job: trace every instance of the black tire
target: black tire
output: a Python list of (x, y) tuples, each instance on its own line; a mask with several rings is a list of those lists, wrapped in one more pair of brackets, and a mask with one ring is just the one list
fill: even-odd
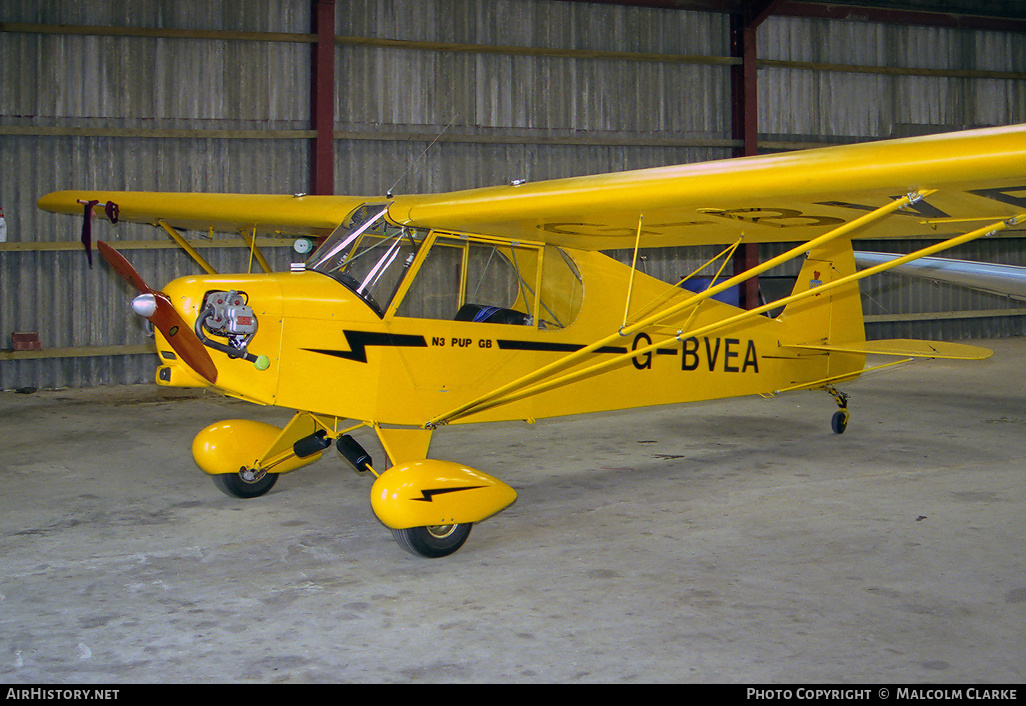
[(392, 530), (394, 538), (399, 545), (414, 555), (426, 558), (438, 558), (450, 555), (458, 550), (465, 542), (470, 533), (472, 527), (471, 523), (426, 527), (418, 527), (396, 530)]
[(846, 428), (848, 420), (848, 413), (844, 411), (836, 411), (831, 420), (831, 428), (835, 434), (843, 434)]
[(258, 497), (267, 493), (275, 484), (278, 478), (278, 473), (267, 473), (257, 481), (247, 481), (239, 473), (211, 475), (211, 478), (215, 486), (225, 494), (232, 497), (246, 499)]

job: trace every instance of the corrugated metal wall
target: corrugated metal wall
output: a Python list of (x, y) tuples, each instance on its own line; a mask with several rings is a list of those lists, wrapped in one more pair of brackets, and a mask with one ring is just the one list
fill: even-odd
[[(100, 261), (90, 270), (78, 242), (81, 220), (41, 213), (34, 204), (41, 195), (60, 189), (259, 192), (284, 193), (308, 190), (308, 139), (277, 138), (309, 127), (309, 44), (298, 42), (79, 34), (50, 29), (55, 25), (297, 33), (310, 32), (309, 4), (292, 0), (237, 3), (6, 1), (0, 5), (0, 21), (45, 25), (44, 31), (0, 31), (0, 203), (7, 219), (9, 244), (0, 246), (0, 348), (9, 348), (13, 331), (36, 331), (45, 349), (140, 346), (150, 341), (142, 321), (128, 312), (129, 289)], [(155, 357), (145, 353), (84, 356), (80, 353), (56, 358), (0, 360), (0, 388), (83, 386), (153, 381)], [(96, 221), (94, 236), (118, 241), (150, 241), (163, 247), (125, 251), (137, 269), (155, 286), (199, 269), (161, 230), (129, 224), (114, 226)], [(220, 271), (247, 271), (250, 252), (241, 248), (204, 248), (203, 255)], [(291, 256), (286, 247), (266, 251), (277, 268), (287, 268)], [(65, 250), (13, 249), (24, 245), (63, 242), (73, 245)]]
[[(0, 6), (0, 22), (43, 25), (0, 32), (0, 203), (8, 220), (8, 245), (0, 244), (0, 348), (8, 346), (12, 331), (37, 331), (47, 349), (139, 345), (149, 340), (136, 318), (127, 314), (128, 291), (102, 264), (89, 270), (79, 249), (46, 250), (26, 244), (77, 241), (79, 221), (40, 213), (34, 204), (41, 194), (64, 188), (294, 193), (310, 190), (310, 0), (249, 0), (245, 3), (181, 2), (170, 0), (5, 0)], [(721, 158), (731, 155), (728, 19), (726, 15), (550, 0), (337, 0), (335, 190), (341, 194), (432, 191)], [(872, 139), (952, 127), (1026, 122), (1026, 43), (1016, 34), (773, 17), (759, 29), (759, 120), (761, 139), (769, 149), (820, 142)], [(1024, 316), (998, 317), (994, 312), (1010, 303), (890, 280), (867, 294), (867, 312), (887, 319), (869, 325), (871, 333), (955, 338), (1022, 333)], [(156, 361), (145, 353), (0, 361), (0, 388), (77, 386), (151, 381)], [(172, 247), (132, 250), (129, 259), (154, 284), (197, 270), (191, 260)], [(712, 253), (678, 250), (648, 254), (648, 271), (674, 278)], [(965, 256), (1022, 264), (1022, 241), (1001, 239), (965, 249)], [(892, 318), (939, 307), (984, 310), (985, 317), (904, 322)], [(217, 269), (240, 271), (250, 265), (244, 248), (204, 249)], [(161, 230), (121, 224), (115, 239), (170, 244)], [(158, 37), (55, 29), (59, 25), (168, 30)], [(286, 247), (267, 250), (277, 269), (294, 258)]]
[[(772, 17), (758, 30), (758, 54), (764, 65), (759, 72), (759, 128), (766, 140), (790, 143), (846, 142), (924, 134), (965, 128), (1026, 122), (1026, 42), (1021, 34), (901, 25)], [(873, 338), (908, 337), (951, 340), (1026, 334), (1026, 319), (1021, 302), (948, 285), (885, 274), (862, 281), (864, 311), (867, 317), (867, 335)], [(943, 256), (1026, 266), (1026, 239), (1009, 237), (979, 240), (948, 252)], [(855, 243), (861, 249), (905, 253), (924, 247), (925, 242), (877, 242)], [(1017, 311), (1016, 315), (1002, 315), (1002, 311)]]
[(858, 22), (844, 22), (772, 16), (758, 31), (758, 54), (764, 65), (759, 74), (759, 133), (790, 140), (829, 141), (900, 137), (927, 131), (1014, 123), (1026, 120), (1026, 42), (1021, 34)]
[[(727, 57), (727, 18), (723, 15), (553, 1), (422, 0), (418, 2), (383, 2), (355, 0), (339, 5), (338, 31), (341, 35), (425, 43), (435, 48), (400, 49), (342, 43), (338, 51), (337, 127), (341, 130), (420, 138), (409, 141), (340, 140), (336, 189), (341, 193), (382, 193), (406, 173), (396, 192), (437, 191), (505, 183), (514, 178), (539, 179), (728, 157), (730, 106), (728, 64), (688, 63), (681, 56)], [(642, 58), (633, 60), (609, 56), (619, 51)], [(548, 50), (535, 55), (516, 52), (528, 49)], [(504, 47), (506, 51), (482, 51), (480, 47)], [(437, 136), (438, 142), (424, 155), (424, 150)]]

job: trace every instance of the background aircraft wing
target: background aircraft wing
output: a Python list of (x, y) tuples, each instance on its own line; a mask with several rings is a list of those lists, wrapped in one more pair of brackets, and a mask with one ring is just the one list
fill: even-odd
[[(958, 285), (1026, 301), (1026, 267), (978, 262), (945, 258), (927, 257), (894, 267), (889, 272)], [(855, 253), (856, 263), (861, 267), (869, 267), (898, 259), (901, 255), (860, 251)]]
[(388, 214), (398, 223), (545, 242), (573, 248), (594, 250), (633, 247), (640, 224), (642, 247), (676, 246), (731, 243), (744, 234), (746, 242), (804, 241), (812, 238), (903, 195), (923, 189), (938, 190), (914, 206), (857, 234), (860, 238), (939, 236), (973, 227), (973, 221), (995, 221), (1026, 212), (1026, 124), (907, 139), (865, 143), (746, 158), (615, 173), (429, 195), (396, 197)]

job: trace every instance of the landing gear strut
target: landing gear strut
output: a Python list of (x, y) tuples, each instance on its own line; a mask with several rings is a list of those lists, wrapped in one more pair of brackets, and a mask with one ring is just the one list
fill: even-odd
[(847, 407), (847, 402), (850, 396), (830, 386), (825, 389), (834, 399), (837, 403), (840, 409), (834, 414), (831, 420), (831, 428), (834, 433), (841, 434), (845, 432), (849, 418), (849, 413)]

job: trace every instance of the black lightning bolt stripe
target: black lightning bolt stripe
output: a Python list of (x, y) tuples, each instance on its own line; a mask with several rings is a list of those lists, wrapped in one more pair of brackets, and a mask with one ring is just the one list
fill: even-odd
[(420, 498), (411, 498), (411, 500), (425, 502), (433, 502), (433, 498), (435, 495), (439, 495), (467, 490), (482, 488), (486, 486), (468, 486), (464, 487), (445, 488), (435, 489), (421, 489), (422, 497)]
[[(554, 352), (575, 352), (583, 348), (583, 345), (562, 343), (530, 341), (508, 340), (499, 339), (497, 342), (499, 348), (503, 350), (533, 351)], [(595, 352), (600, 353), (627, 353), (627, 347), (619, 347), (605, 346), (597, 349)]]
[(370, 346), (407, 347), (422, 348), (427, 347), (427, 341), (423, 336), (417, 335), (395, 334), (376, 332), (355, 331), (345, 330), (344, 334), (350, 350), (346, 351), (322, 349), (302, 349), (309, 351), (363, 363), (367, 363), (366, 348)]
[[(371, 346), (424, 348), (428, 346), (424, 336), (416, 335), (344, 330), (343, 332), (350, 350), (318, 349), (303, 348), (303, 350), (363, 363), (367, 363), (366, 348)], [(500, 350), (555, 352), (575, 352), (585, 347), (581, 344), (499, 339), (496, 344)], [(627, 347), (604, 346), (594, 352), (599, 353), (623, 354), (627, 352)]]

